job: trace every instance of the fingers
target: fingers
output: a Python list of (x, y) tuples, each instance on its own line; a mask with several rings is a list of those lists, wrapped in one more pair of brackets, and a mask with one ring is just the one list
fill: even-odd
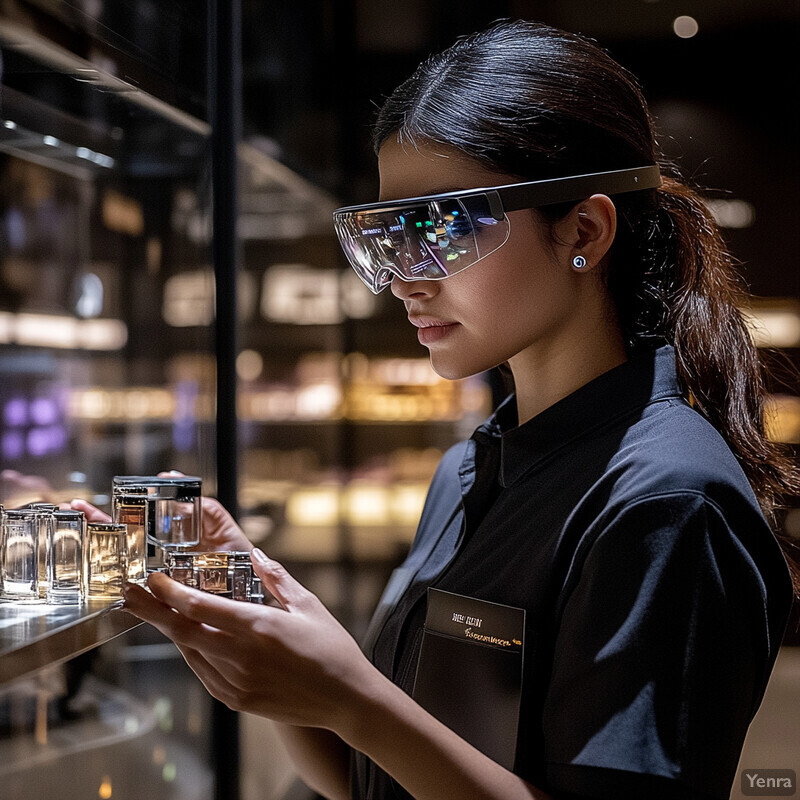
[(182, 585), (162, 573), (152, 573), (147, 582), (153, 596), (163, 605), (175, 610), (188, 619), (198, 623), (202, 623), (232, 634), (243, 633), (251, 629), (251, 619), (255, 606), (221, 597)]
[(258, 548), (254, 548), (251, 552), (251, 559), (255, 571), (262, 580), (264, 585), (286, 611), (298, 610), (308, 605), (309, 601), (315, 599), (315, 596), (289, 574), (281, 564), (269, 558)]
[(232, 645), (233, 633), (217, 629), (210, 624), (190, 619), (186, 615), (178, 613), (153, 594), (149, 593), (141, 586), (128, 584), (125, 589), (125, 610), (137, 617), (150, 624), (182, 648), (188, 647), (198, 651), (215, 653), (222, 659), (235, 659)]
[(87, 522), (111, 522), (110, 516), (85, 500), (79, 499), (74, 499), (70, 502), (69, 507), (74, 510), (81, 511), (85, 514)]
[(186, 662), (211, 695), (222, 702), (226, 702), (227, 693), (224, 688), (227, 683), (218, 670), (213, 667), (199, 651), (186, 646), (178, 646), (181, 654)]

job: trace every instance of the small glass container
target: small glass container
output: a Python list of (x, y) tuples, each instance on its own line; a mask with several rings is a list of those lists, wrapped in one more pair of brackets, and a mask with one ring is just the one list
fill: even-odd
[(227, 552), (196, 553), (195, 564), (196, 587), (202, 590), (221, 596), (232, 597), (231, 576), (229, 565), (231, 555)]
[(167, 553), (167, 574), (174, 580), (184, 585), (196, 588), (197, 584), (197, 578), (195, 572), (195, 559), (198, 554), (191, 552), (183, 552), (174, 550)]
[(229, 553), (229, 567), (231, 574), (231, 595), (234, 600), (245, 601), (250, 601), (253, 575), (252, 565), (249, 552), (245, 551), (234, 551)]
[(127, 528), (126, 524), (90, 522), (86, 525), (87, 533), (87, 556), (85, 560), (85, 577), (86, 597), (92, 599), (118, 599), (122, 597), (122, 589), (127, 576)]
[(202, 481), (199, 477), (183, 476), (176, 477), (142, 476), (115, 476), (113, 480), (112, 499), (130, 493), (134, 486), (137, 494), (145, 494), (147, 498), (146, 532), (148, 541), (166, 550), (197, 545), (200, 541), (202, 521)]
[(58, 604), (79, 604), (84, 598), (83, 554), (85, 542), (85, 516), (83, 512), (70, 510), (58, 510), (53, 513), (53, 523), (49, 530), (48, 555), (48, 585), (46, 597), (49, 603)]
[(15, 601), (34, 602), (39, 601), (38, 582), (38, 551), (39, 519), (37, 513), (30, 509), (4, 511), (0, 539), (0, 579), (2, 583), (2, 598)]
[(112, 516), (115, 523), (127, 525), (127, 557), (128, 581), (141, 584), (146, 582), (147, 572), (156, 570), (147, 568), (154, 554), (148, 554), (147, 534), (148, 512), (147, 487), (130, 485), (112, 492)]
[(261, 578), (254, 573), (252, 577), (249, 602), (263, 604), (264, 600), (263, 585)]
[(164, 548), (183, 547), (197, 545), (201, 537), (202, 511), (202, 484), (199, 478), (173, 478), (169, 484), (158, 485), (155, 500), (155, 514), (154, 535), (159, 545)]
[(38, 516), (39, 531), (38, 536), (38, 584), (39, 598), (45, 599), (49, 583), (49, 572), (48, 565), (49, 553), (48, 544), (54, 523), (53, 516), (58, 507), (54, 504), (42, 502), (30, 503), (29, 508), (35, 512)]

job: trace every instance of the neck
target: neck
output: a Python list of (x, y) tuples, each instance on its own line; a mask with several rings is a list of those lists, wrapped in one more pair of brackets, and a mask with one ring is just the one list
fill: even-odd
[(559, 341), (532, 347), (514, 356), (509, 362), (514, 379), (519, 425), (524, 423), (595, 378), (626, 361), (627, 357), (622, 337), (615, 325), (601, 331), (594, 330), (584, 338), (580, 339), (577, 346)]

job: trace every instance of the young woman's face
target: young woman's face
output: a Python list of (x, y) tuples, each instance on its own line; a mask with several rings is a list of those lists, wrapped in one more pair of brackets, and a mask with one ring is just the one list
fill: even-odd
[[(410, 322), (418, 328), (419, 342), (428, 348), (433, 369), (444, 378), (457, 379), (473, 375), (508, 361), (536, 352), (546, 358), (552, 347), (558, 349), (576, 312), (575, 302), (576, 274), (570, 267), (568, 248), (553, 242), (549, 232), (528, 209), (507, 214), (511, 223), (509, 240), (498, 250), (465, 270), (442, 280), (405, 282), (395, 276), (390, 287), (393, 294), (404, 301)], [(491, 170), (450, 149), (439, 147), (402, 145), (390, 139), (379, 152), (381, 201), (515, 182), (516, 178)]]

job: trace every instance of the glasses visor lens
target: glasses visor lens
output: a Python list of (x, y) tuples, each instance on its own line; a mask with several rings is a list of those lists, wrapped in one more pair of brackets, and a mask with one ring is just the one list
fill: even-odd
[(439, 280), (460, 272), (496, 250), (509, 238), (509, 224), (505, 214), (499, 220), (492, 213), (487, 195), (479, 194), (465, 197), (425, 201), (420, 204), (336, 212), (334, 223), (338, 238), (348, 260), (364, 283), (376, 294), (388, 285), (395, 275), (405, 281), (423, 280)]

